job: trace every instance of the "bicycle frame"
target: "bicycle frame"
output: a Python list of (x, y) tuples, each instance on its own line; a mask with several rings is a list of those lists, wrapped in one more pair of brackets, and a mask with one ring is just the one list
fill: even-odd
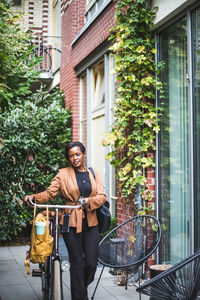
[(54, 208), (56, 213), (55, 218), (55, 222), (54, 227), (52, 219), (50, 222), (50, 234), (54, 236), (54, 244), (52, 254), (47, 258), (46, 262), (40, 265), (41, 274), (42, 282), (42, 291), (43, 295), (42, 300), (63, 300), (63, 292), (62, 279), (61, 262), (61, 258), (59, 252), (59, 209), (73, 208), (81, 208), (85, 201), (79, 203), (82, 204), (72, 206), (70, 205), (57, 205), (41, 204), (37, 204), (32, 201), (32, 199), (29, 199), (30, 204), (39, 208)]

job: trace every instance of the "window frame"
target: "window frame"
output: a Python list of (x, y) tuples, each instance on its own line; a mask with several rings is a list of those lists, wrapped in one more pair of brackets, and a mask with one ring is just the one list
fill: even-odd
[[(155, 30), (156, 44), (157, 53), (156, 57), (156, 61), (159, 61), (160, 57), (160, 51), (159, 47), (160, 41), (160, 33), (165, 29), (177, 22), (186, 15), (187, 20), (187, 24), (188, 54), (188, 70), (187, 79), (189, 83), (188, 94), (189, 121), (189, 152), (190, 188), (190, 193), (189, 195), (191, 212), (190, 213), (190, 222), (189, 226), (190, 244), (190, 253), (194, 253), (195, 237), (195, 210), (194, 187), (194, 168), (195, 164), (194, 157), (194, 101), (193, 78), (193, 62), (192, 33), (191, 22), (192, 14), (194, 10), (200, 8), (199, 2), (194, 4), (186, 8), (181, 12)], [(160, 166), (160, 153), (159, 136), (159, 132), (156, 137), (156, 192), (155, 190), (156, 198), (156, 206), (157, 208), (156, 213), (158, 218), (160, 217), (159, 206), (160, 193), (159, 186), (159, 182), (160, 174), (159, 170)], [(159, 98), (158, 91), (156, 91), (156, 107), (160, 107), (160, 103)], [(159, 263), (159, 255), (157, 255), (157, 263)]]

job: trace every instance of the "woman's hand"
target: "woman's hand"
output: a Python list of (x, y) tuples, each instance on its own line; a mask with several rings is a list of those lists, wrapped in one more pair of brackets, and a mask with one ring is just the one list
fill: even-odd
[(30, 195), (26, 195), (23, 200), (24, 203), (28, 206), (32, 206), (29, 200), (29, 199), (33, 201), (34, 199), (34, 197)]
[(90, 208), (90, 200), (88, 198), (84, 198), (85, 204), (83, 206), (85, 209)]

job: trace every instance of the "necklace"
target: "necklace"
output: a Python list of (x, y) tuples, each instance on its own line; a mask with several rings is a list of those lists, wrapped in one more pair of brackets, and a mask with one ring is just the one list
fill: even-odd
[(87, 171), (85, 172), (80, 172), (76, 171), (80, 179), (83, 183), (86, 183), (87, 177), (88, 173), (87, 175)]

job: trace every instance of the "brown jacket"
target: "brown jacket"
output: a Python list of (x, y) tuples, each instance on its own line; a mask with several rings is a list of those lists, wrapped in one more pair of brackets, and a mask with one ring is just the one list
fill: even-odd
[[(75, 173), (74, 169), (72, 167), (68, 167), (59, 170), (58, 174), (53, 178), (49, 187), (43, 192), (36, 194), (32, 195), (37, 203), (43, 203), (53, 199), (60, 190), (66, 200), (66, 205), (76, 205), (80, 195)], [(87, 209), (87, 219), (89, 227), (94, 226), (98, 224), (96, 213), (96, 209), (102, 205), (106, 201), (106, 197), (104, 189), (98, 172), (94, 169), (95, 175), (95, 180), (89, 169), (87, 169), (91, 183), (92, 190), (90, 195), (88, 198), (90, 201), (90, 208)], [(82, 220), (85, 216), (82, 208), (77, 208), (79, 209), (66, 210), (67, 213), (71, 212), (70, 222), (70, 226), (76, 227), (77, 234), (82, 231)], [(63, 216), (60, 223), (63, 224)]]

